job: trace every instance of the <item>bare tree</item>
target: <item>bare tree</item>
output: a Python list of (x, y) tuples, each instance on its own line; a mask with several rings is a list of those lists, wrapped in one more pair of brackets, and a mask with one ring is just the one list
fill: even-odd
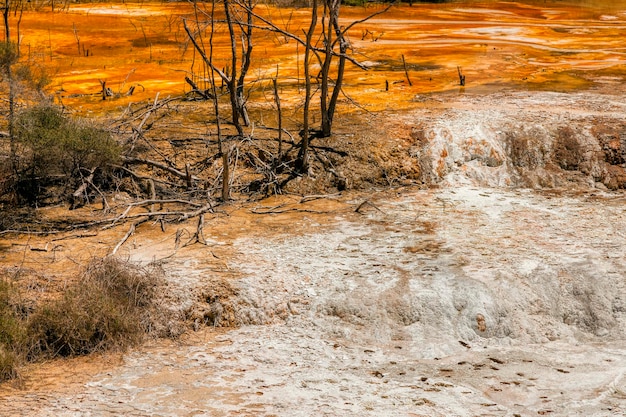
[(297, 168), (302, 172), (306, 171), (308, 167), (309, 130), (309, 110), (311, 98), (311, 88), (310, 65), (311, 48), (313, 35), (317, 24), (317, 13), (318, 5), (317, 0), (313, 0), (311, 19), (310, 25), (308, 30), (306, 33), (305, 46), (304, 65), (305, 89), (305, 96), (303, 120), (302, 144), (299, 153), (297, 163)]
[[(16, 1), (5, 0), (4, 6), (2, 10), (3, 17), (5, 38), (4, 47), (2, 51), (1, 64), (7, 77), (8, 89), (9, 96), (8, 99), (9, 108), (8, 117), (8, 131), (10, 143), (10, 151), (11, 167), (14, 174), (16, 174), (18, 165), (17, 156), (16, 143), (14, 131), (15, 107), (15, 89), (12, 65), (17, 61), (18, 57), (17, 49), (11, 39), (10, 16), (11, 8), (19, 7)], [(20, 18), (21, 21), (21, 13)]]
[[(350, 45), (347, 39), (347, 32), (355, 26), (387, 11), (392, 5), (386, 7), (362, 19), (355, 21), (343, 28), (339, 23), (341, 0), (316, 0), (312, 0), (310, 25), (303, 38), (276, 24), (270, 18), (260, 15), (249, 9), (248, 10), (261, 25), (254, 25), (257, 29), (266, 30), (281, 34), (286, 39), (293, 39), (300, 45), (305, 47), (304, 67), (305, 79), (305, 96), (304, 101), (302, 141), (297, 165), (301, 171), (307, 167), (307, 156), (310, 139), (310, 107), (312, 96), (312, 83), (310, 71), (311, 65), (310, 61), (312, 56), (316, 58), (320, 65), (321, 70), (318, 76), (320, 100), (321, 126), (319, 133), (323, 138), (331, 135), (336, 106), (342, 89), (346, 65), (349, 62), (362, 69), (368, 69), (349, 54)], [(321, 10), (322, 23), (319, 29), (317, 24), (320, 12), (320, 1), (323, 6)], [(323, 45), (317, 44), (320, 38)]]
[[(323, 31), (323, 37), (325, 49), (324, 58), (321, 68), (320, 106), (322, 119), (321, 131), (322, 137), (327, 137), (331, 135), (332, 131), (332, 125), (337, 101), (342, 85), (345, 69), (346, 55), (348, 48), (348, 44), (338, 23), (341, 0), (324, 0)], [(337, 44), (339, 44), (339, 51), (337, 68), (337, 72), (334, 78), (334, 85), (331, 93), (330, 89), (331, 79), (331, 64), (335, 55), (333, 51)]]
[[(253, 47), (252, 39), (253, 33), (253, 11), (255, 5), (252, 0), (243, 0), (236, 2), (229, 0), (223, 0), (223, 6), (225, 23), (228, 29), (230, 45), (230, 59), (228, 70), (221, 69), (208, 57), (206, 49), (198, 40), (201, 30), (193, 32), (189, 27), (186, 20), (183, 21), (185, 30), (194, 47), (210, 70), (219, 76), (228, 89), (232, 114), (232, 122), (240, 136), (244, 135), (243, 126), (248, 126), (250, 122), (246, 107), (245, 92), (245, 80), (250, 66)], [(212, 17), (211, 24), (212, 31), (216, 19)], [(196, 17), (196, 24), (200, 28), (200, 20)], [(215, 7), (211, 8), (211, 15), (214, 16)], [(201, 12), (208, 18), (208, 14), (205, 10)]]
[[(216, 72), (221, 75), (219, 71), (215, 71), (213, 61), (213, 42), (215, 31), (215, 0), (212, 0), (209, 16), (210, 35), (208, 48), (205, 48), (202, 36), (202, 31), (199, 29), (194, 37), (184, 20), (184, 26), (197, 51), (200, 53), (208, 70), (209, 80), (211, 87), (211, 98), (213, 102), (218, 145), (218, 153), (222, 159), (222, 181), (221, 196), (223, 201), (228, 201), (230, 198), (230, 168), (229, 164), (230, 154), (230, 150), (226, 145), (222, 132), (222, 128), (220, 116), (220, 112), (215, 74)], [(237, 90), (232, 86), (237, 82), (232, 75), (231, 78), (227, 80), (222, 79), (228, 86), (230, 90), (231, 106), (233, 114), (233, 123), (237, 129), (239, 135), (243, 135), (243, 130), (238, 122), (240, 113), (235, 109), (239, 108), (233, 103), (238, 103), (237, 94), (232, 93)], [(195, 22), (198, 27), (200, 24), (199, 14), (200, 12), (196, 0), (194, 2)], [(236, 53), (233, 54), (232, 66), (236, 66)], [(229, 25), (229, 32), (231, 35), (231, 43), (234, 30)], [(243, 80), (241, 90), (243, 91)]]

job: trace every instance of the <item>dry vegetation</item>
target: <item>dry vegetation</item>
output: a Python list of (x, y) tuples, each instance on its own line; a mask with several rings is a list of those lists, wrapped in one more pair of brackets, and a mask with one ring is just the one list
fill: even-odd
[(138, 343), (147, 336), (178, 336), (183, 326), (176, 315), (162, 303), (164, 290), (163, 271), (158, 267), (141, 268), (113, 257), (97, 260), (93, 260), (78, 277), (61, 293), (42, 300), (33, 300), (33, 294), (19, 285), (28, 277), (3, 272), (0, 282), (0, 379), (8, 379), (19, 375), (19, 368), (25, 361), (37, 361), (61, 356), (65, 357), (88, 354), (109, 349), (123, 349)]

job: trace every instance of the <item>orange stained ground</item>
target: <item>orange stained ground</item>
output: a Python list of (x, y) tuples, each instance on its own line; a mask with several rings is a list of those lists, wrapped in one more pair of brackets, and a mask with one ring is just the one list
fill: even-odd
[[(544, 0), (536, 2), (461, 2), (394, 6), (387, 12), (354, 27), (349, 33), (353, 56), (370, 68), (367, 72), (348, 64), (345, 93), (369, 110), (408, 108), (414, 105), (416, 96), (434, 92), (461, 90), (456, 68), (460, 66), (467, 79), (466, 91), (491, 91), (506, 88), (568, 91), (624, 80), (626, 71), (626, 47), (623, 42), (626, 31), (626, 2), (560, 2)], [(27, 11), (23, 17), (19, 33), (23, 58), (48, 69), (54, 80), (50, 87), (65, 104), (83, 112), (97, 111), (101, 108), (121, 108), (132, 102), (180, 94), (190, 89), (183, 79), (188, 76), (198, 81), (205, 77), (199, 58), (188, 41), (182, 23), (183, 18), (193, 19), (193, 8), (187, 3), (144, 3), (71, 5), (66, 11)], [(297, 104), (301, 99), (297, 86), (302, 84), (302, 47), (280, 35), (257, 30), (254, 39), (253, 64), (247, 79), (253, 88), (251, 102), (262, 102), (270, 98), (268, 80), (278, 72), (284, 100)], [(310, 9), (282, 9), (258, 6), (257, 11), (293, 33), (302, 33), (309, 17)], [(217, 66), (226, 67), (228, 46), (225, 26), (219, 23), (216, 27), (215, 53)], [(381, 9), (381, 4), (365, 7), (343, 7), (342, 24), (346, 25)], [(131, 85), (138, 84), (132, 97), (122, 97), (102, 103), (99, 80), (104, 80), (114, 92), (126, 92)], [(406, 60), (410, 85), (406, 78), (402, 62), (402, 54)], [(208, 30), (204, 39), (208, 44)]]

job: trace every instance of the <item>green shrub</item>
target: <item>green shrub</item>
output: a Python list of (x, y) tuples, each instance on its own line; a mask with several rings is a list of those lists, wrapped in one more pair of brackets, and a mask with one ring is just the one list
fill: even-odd
[(26, 109), (18, 115), (15, 122), (15, 137), (20, 146), (19, 165), (18, 193), (27, 199), (29, 203), (34, 203), (47, 188), (54, 185), (75, 188), (88, 173), (97, 168), (105, 170), (120, 159), (121, 148), (107, 131), (86, 121), (74, 120), (65, 115), (59, 107), (47, 104)]
[(19, 114), (16, 120), (15, 127), (16, 139), (30, 151), (31, 162), (28, 168), (36, 174), (60, 175), (70, 175), (75, 174), (81, 169), (91, 169), (97, 167), (105, 167), (119, 160), (120, 148), (108, 132), (87, 122), (73, 120), (63, 114), (61, 109), (52, 105), (41, 105), (27, 110)]

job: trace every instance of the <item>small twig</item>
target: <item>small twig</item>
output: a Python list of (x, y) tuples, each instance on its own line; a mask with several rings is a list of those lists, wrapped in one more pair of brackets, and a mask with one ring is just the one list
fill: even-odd
[(355, 210), (355, 212), (361, 214), (361, 209), (366, 205), (371, 207), (384, 214), (386, 213), (374, 204), (369, 201), (370, 200), (366, 200), (361, 203), (358, 206)]
[(341, 193), (335, 193), (333, 194), (317, 195), (313, 195), (303, 196), (299, 202), (300, 203), (304, 203), (312, 201), (319, 199), (330, 198), (328, 199), (333, 199), (338, 197), (341, 196)]
[(81, 238), (90, 237), (94, 237), (98, 235), (98, 233), (83, 233), (81, 234), (75, 234), (68, 236), (56, 238), (55, 238), (50, 241), (57, 241), (70, 239)]
[(142, 223), (146, 222), (149, 219), (142, 219), (133, 223), (130, 227), (128, 231), (125, 235), (118, 243), (113, 250), (112, 252), (113, 256), (119, 249), (134, 233), (136, 229), (136, 227)]

